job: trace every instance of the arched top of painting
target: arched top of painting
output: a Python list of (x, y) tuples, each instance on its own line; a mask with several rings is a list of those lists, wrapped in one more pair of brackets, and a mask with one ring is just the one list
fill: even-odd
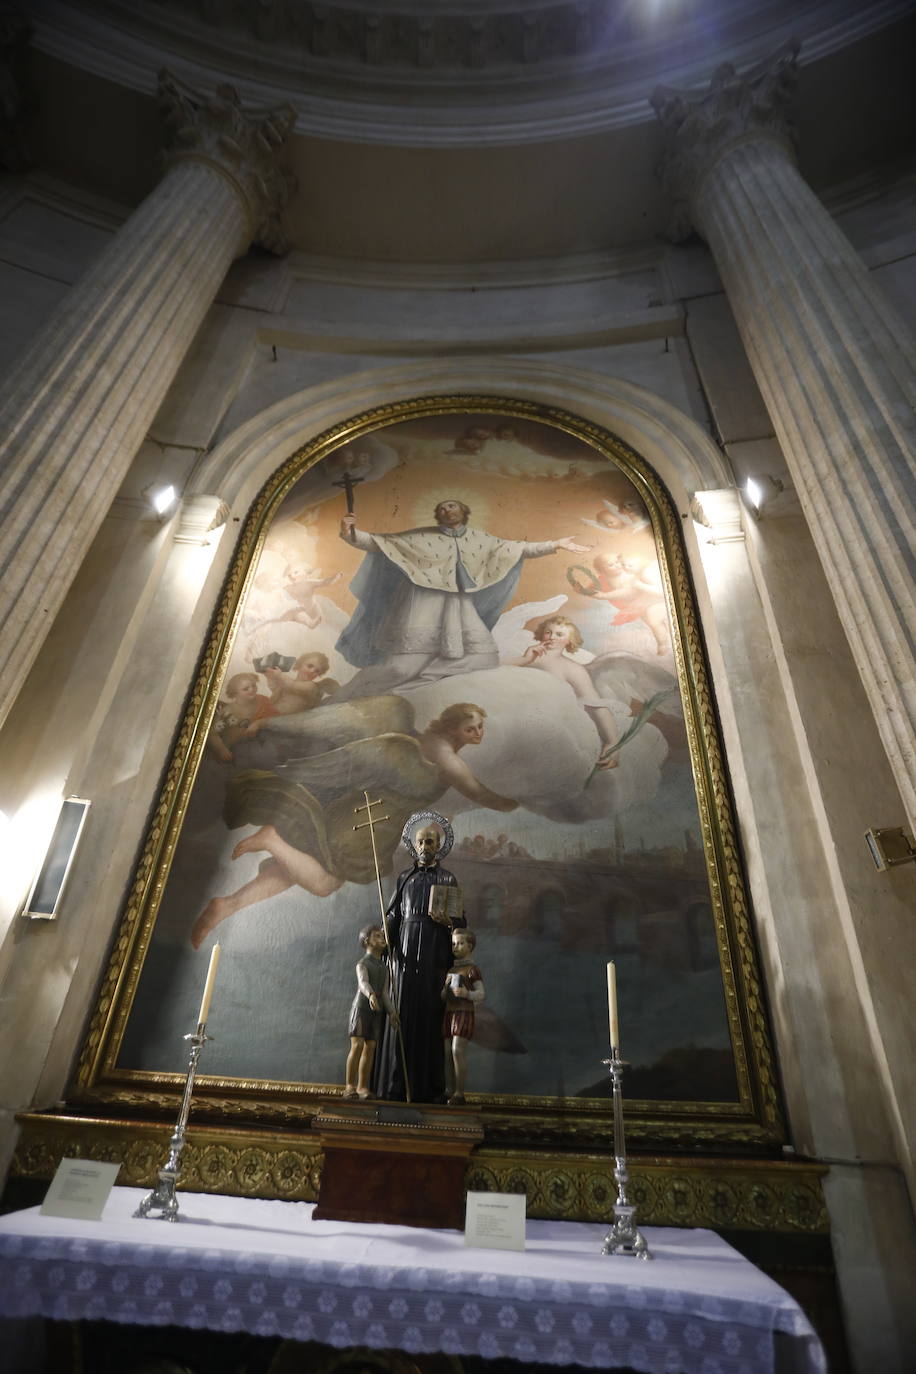
[[(277, 514), (308, 524), (318, 507), (335, 501), (343, 514), (351, 506), (359, 522), (372, 486), (387, 481), (400, 489), (410, 471), (426, 471), (425, 487), (438, 482), (446, 499), (457, 499), (471, 509), (474, 525), (488, 516), (502, 493), (514, 506), (525, 504), (537, 488), (559, 498), (576, 490), (583, 509), (575, 518), (579, 529), (632, 534), (653, 525), (664, 540), (671, 507), (666, 488), (647, 460), (611, 431), (572, 412), (511, 397), (461, 394), (428, 396), (371, 409), (338, 424), (296, 450), (263, 486), (252, 512), (258, 533), (266, 528)], [(404, 496), (397, 509), (405, 528), (431, 523), (435, 513), (425, 493)], [(484, 485), (491, 489), (486, 499), (480, 494)]]
[[(542, 637), (566, 636), (584, 663), (613, 650), (647, 657), (667, 674), (664, 684), (642, 679), (633, 699), (645, 702), (682, 672), (676, 647), (688, 597), (680, 523), (666, 487), (644, 458), (607, 429), (563, 409), (511, 397), (466, 393), (415, 398), (368, 410), (334, 426), (294, 452), (264, 485), (250, 512), (227, 590), (268, 602), (275, 592), (286, 598), (283, 627), (266, 617), (243, 669), (280, 648), (289, 659), (318, 646), (329, 682), (412, 653), (435, 660), (424, 672), (437, 672), (440, 653), (484, 666), (484, 652), (503, 665), (518, 662)], [(481, 623), (473, 633), (467, 624), (439, 626), (436, 654), (427, 654), (426, 623), (416, 606), (389, 631), (389, 621), (409, 585), (413, 598), (444, 594), (452, 616), (470, 604)], [(448, 592), (470, 594), (451, 604)], [(303, 632), (294, 634), (285, 627), (294, 620)]]

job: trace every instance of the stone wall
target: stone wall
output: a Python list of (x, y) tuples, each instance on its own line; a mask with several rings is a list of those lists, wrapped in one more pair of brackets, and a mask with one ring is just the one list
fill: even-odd
[[(906, 983), (916, 876), (912, 865), (881, 876), (872, 871), (862, 836), (866, 827), (901, 823), (900, 801), (839, 619), (711, 259), (698, 244), (672, 249), (655, 244), (601, 258), (476, 270), (387, 268), (250, 256), (232, 266), (106, 518), (2, 732), (0, 806), (12, 819), (0, 906), (0, 1042), (19, 1046), (0, 1072), (0, 1151), (8, 1160), (17, 1109), (49, 1106), (62, 1097), (148, 816), (240, 524), (259, 485), (301, 443), (352, 413), (410, 395), (481, 391), (557, 404), (608, 426), (656, 466), (682, 512), (739, 818), (794, 1148), (833, 1165), (828, 1185), (834, 1240), (855, 1359), (869, 1338), (872, 1363), (895, 1369), (916, 1333), (903, 1287), (916, 1247), (905, 1177), (913, 1188), (915, 1058), (905, 1039), (912, 1021)], [(46, 183), (11, 182), (0, 208), (0, 266), (4, 359), (12, 361), (115, 229), (120, 211)], [(899, 313), (916, 319), (916, 250), (912, 181), (845, 189), (833, 208)], [(61, 793), (91, 797), (93, 806), (60, 921), (48, 924), (15, 919), (17, 889), (28, 863), (24, 820)], [(186, 493), (184, 507), (163, 524), (147, 511), (142, 490), (164, 476)], [(785, 485), (758, 522), (733, 484), (762, 473)], [(226, 525), (207, 536), (206, 524), (219, 499), (229, 508)]]

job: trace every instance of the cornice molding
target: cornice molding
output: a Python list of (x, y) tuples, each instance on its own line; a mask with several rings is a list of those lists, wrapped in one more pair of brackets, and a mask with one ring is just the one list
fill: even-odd
[[(266, 106), (289, 102), (296, 108), (296, 131), (329, 139), (406, 146), (496, 145), (565, 138), (651, 122), (648, 93), (659, 81), (688, 90), (707, 83), (712, 53), (697, 29), (652, 30), (645, 10), (642, 30), (623, 33), (612, 24), (621, 9), (610, 0), (527, 0), (527, 4), (473, 0), (448, 5), (432, 0), (325, 0), (325, 4), (267, 0), (259, 5), (180, 0), (32, 0), (33, 44), (42, 52), (135, 90), (153, 91), (156, 71), (165, 65), (190, 84), (208, 90), (229, 79), (246, 105)], [(713, 56), (744, 70), (798, 33), (804, 43), (805, 63), (815, 62), (912, 13), (909, 0), (877, 0), (865, 7), (856, 0), (825, 0), (797, 12), (783, 0), (736, 0), (725, 7)]]
[(614, 251), (571, 254), (560, 260), (549, 258), (524, 258), (466, 263), (444, 262), (404, 262), (381, 260), (338, 258), (295, 252), (287, 259), (288, 270), (294, 280), (376, 289), (505, 291), (530, 287), (565, 286), (586, 282), (605, 282), (631, 274), (659, 272), (662, 268), (670, 250), (666, 244), (652, 242)]

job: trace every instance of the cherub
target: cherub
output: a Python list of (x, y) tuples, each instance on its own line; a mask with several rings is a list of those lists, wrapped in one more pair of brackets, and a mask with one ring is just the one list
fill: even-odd
[(597, 554), (592, 562), (598, 576), (598, 586), (588, 594), (607, 601), (619, 609), (611, 624), (618, 625), (642, 618), (655, 639), (657, 655), (663, 655), (671, 650), (670, 630), (661, 587), (646, 578), (647, 565), (634, 557), (608, 556)]
[(536, 643), (529, 648), (521, 658), (514, 660), (516, 666), (537, 668), (549, 672), (569, 685), (592, 720), (598, 733), (602, 746), (597, 765), (601, 770), (616, 767), (619, 761), (616, 754), (619, 734), (611, 711), (599, 695), (586, 668), (569, 656), (582, 648), (582, 637), (577, 625), (562, 615), (553, 615), (542, 621), (533, 632)]
[(255, 629), (260, 629), (268, 625), (289, 622), (299, 623), (310, 629), (316, 628), (322, 622), (322, 614), (314, 593), (320, 588), (331, 586), (341, 579), (342, 573), (338, 571), (328, 577), (323, 577), (321, 569), (304, 563), (289, 563), (284, 570), (282, 588), (297, 604), (279, 616), (262, 622)]
[(486, 441), (468, 432), (456, 438), (454, 442), (454, 451), (464, 453), (477, 454), (482, 450)]
[(610, 530), (634, 533), (649, 527), (650, 521), (645, 505), (636, 498), (626, 498), (617, 504), (602, 498), (602, 509), (596, 512), (594, 519), (580, 517), (582, 523), (604, 531)]
[(221, 762), (233, 762), (233, 756), (229, 747), (244, 738), (253, 738), (263, 720), (279, 714), (271, 699), (258, 691), (258, 674), (251, 672), (243, 672), (232, 676), (228, 681), (225, 688), (227, 700), (218, 702), (213, 725), (208, 737), (208, 746)]
[(320, 652), (311, 652), (299, 656), (295, 661), (291, 670), (286, 672), (279, 668), (264, 668), (264, 674), (271, 688), (272, 715), (289, 715), (312, 709), (320, 704), (324, 697), (338, 691), (339, 685), (336, 680), (329, 678), (322, 682), (316, 680), (328, 673), (330, 664), (327, 656)]
[(475, 1005), (484, 1001), (485, 993), (481, 970), (470, 958), (476, 945), (476, 935), (466, 928), (453, 930), (452, 939), (453, 962), (441, 993), (445, 1006), (443, 1025), (443, 1036), (445, 1043), (445, 1068), (447, 1097), (450, 1105), (464, 1105), (465, 1099), (467, 1044), (473, 1036), (475, 1024)]
[(383, 928), (371, 923), (359, 932), (359, 941), (365, 952), (356, 965), (357, 990), (351, 1007), (348, 1028), (350, 1047), (346, 1062), (344, 1098), (369, 1099), (372, 1095), (369, 1084), (376, 1049), (382, 1026), (383, 1013), (387, 1013), (392, 1027), (398, 1024), (397, 1011), (391, 999), (388, 968), (381, 957), (388, 946)]

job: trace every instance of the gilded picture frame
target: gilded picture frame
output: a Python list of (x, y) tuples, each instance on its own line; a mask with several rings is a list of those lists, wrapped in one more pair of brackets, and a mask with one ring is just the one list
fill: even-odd
[[(536, 487), (540, 510), (553, 492), (572, 511), (577, 492), (592, 494), (602, 481), (603, 464), (616, 482), (625, 479), (652, 537), (670, 639), (665, 650), (684, 718), (685, 764), (695, 790), (697, 853), (690, 861), (702, 869), (734, 1089), (725, 1095), (640, 1095), (638, 1083), (651, 1081), (635, 1072), (625, 1102), (630, 1145), (647, 1150), (773, 1150), (785, 1138), (776, 1072), (734, 813), (680, 516), (648, 462), (615, 435), (569, 412), (501, 396), (448, 395), (422, 398), (368, 411), (336, 426), (297, 450), (265, 484), (249, 511), (190, 693), (168, 768), (128, 896), (67, 1102), (89, 1113), (156, 1112), (173, 1107), (183, 1084), (177, 1058), (166, 1067), (125, 1061), (143, 1059), (143, 972), (162, 935), (156, 930), (198, 777), (219, 726), (222, 692), (236, 652), (248, 598), (280, 509), (317, 465), (375, 442), (399, 452), (403, 486), (438, 433), (448, 435), (455, 472), (472, 470), (476, 455), (470, 439), (463, 467), (459, 440), (476, 429), (490, 437), (479, 442), (530, 449), (537, 474), (523, 479), (497, 472), (503, 523), (510, 523), (508, 497), (516, 481), (516, 510), (523, 480)], [(589, 1050), (576, 1050), (583, 1065), (572, 1091), (507, 1091), (505, 1061), (500, 1061), (501, 1089), (471, 1096), (481, 1112), (489, 1146), (524, 1149), (594, 1149), (608, 1140), (608, 1097), (601, 1084), (607, 1022)], [(347, 1029), (340, 1024), (340, 1076), (300, 1082), (293, 1074), (222, 1072), (203, 1063), (196, 1083), (195, 1114), (211, 1123), (307, 1127), (321, 1101), (340, 1091)], [(563, 594), (572, 615), (584, 623), (596, 609), (599, 574), (583, 555), (569, 554)], [(540, 941), (570, 942), (563, 914), (545, 900)], [(460, 881), (463, 854), (466, 868), (485, 868), (472, 836), (451, 857)], [(578, 535), (605, 537), (583, 495)], [(604, 952), (594, 947), (595, 983), (604, 986)], [(619, 595), (609, 591), (606, 604), (621, 618)], [(690, 1078), (690, 1045), (677, 1058)], [(477, 464), (474, 488), (492, 478)], [(548, 601), (522, 600), (520, 614)], [(537, 632), (537, 616), (528, 617), (526, 635)], [(506, 933), (492, 925), (494, 949)], [(511, 856), (520, 875), (525, 865), (522, 855)], [(350, 970), (360, 951), (342, 957)], [(622, 1048), (627, 1058), (626, 1022), (622, 1022)], [(402, 528), (393, 513), (386, 529)], [(167, 1033), (178, 1042), (178, 1022)]]

